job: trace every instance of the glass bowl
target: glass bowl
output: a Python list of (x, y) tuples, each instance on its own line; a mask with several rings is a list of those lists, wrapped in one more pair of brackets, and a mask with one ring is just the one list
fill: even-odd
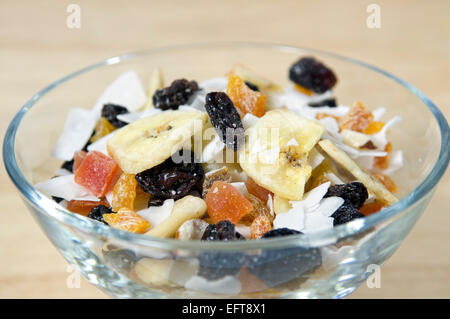
[[(380, 69), (352, 59), (321, 51), (274, 44), (225, 43), (188, 45), (149, 50), (110, 58), (75, 72), (51, 84), (32, 97), (19, 111), (9, 126), (4, 139), (3, 153), (6, 169), (31, 213), (58, 250), (70, 264), (74, 265), (87, 280), (111, 296), (141, 298), (334, 298), (346, 296), (364, 282), (374, 268), (383, 264), (396, 250), (424, 210), (449, 163), (449, 129), (446, 119), (429, 98), (408, 83)], [(383, 105), (387, 110), (387, 118), (399, 114), (404, 120), (391, 131), (390, 140), (395, 147), (403, 150), (405, 166), (393, 176), (399, 187), (400, 201), (376, 214), (325, 231), (274, 239), (224, 243), (216, 242), (180, 241), (173, 239), (163, 239), (121, 231), (69, 212), (35, 189), (34, 184), (50, 177), (62, 163), (49, 155), (62, 129), (68, 108), (73, 106), (91, 108), (105, 87), (120, 74), (131, 69), (136, 70), (145, 84), (155, 66), (161, 68), (167, 81), (182, 77), (199, 81), (224, 74), (237, 62), (282, 85), (288, 85), (287, 71), (290, 65), (301, 56), (314, 56), (328, 64), (340, 78), (335, 93), (341, 105), (350, 105), (358, 99), (372, 109)], [(223, 277), (219, 280), (207, 281), (202, 277), (206, 274), (209, 279)], [(198, 271), (199, 259), (202, 263), (202, 270)]]

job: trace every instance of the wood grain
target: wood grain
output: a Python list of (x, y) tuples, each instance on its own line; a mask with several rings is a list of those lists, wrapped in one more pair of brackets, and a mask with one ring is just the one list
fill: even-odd
[[(449, 1), (380, 1), (382, 23), (380, 29), (370, 29), (366, 27), (367, 7), (373, 1), (237, 1), (81, 1), (4, 1), (0, 2), (0, 85), (1, 91), (0, 126), (2, 135), (14, 114), (27, 99), (41, 88), (71, 71), (113, 55), (141, 49), (181, 43), (216, 41), (257, 41), (283, 43), (326, 50), (353, 57), (384, 68), (419, 87), (434, 100), (448, 118), (450, 111), (450, 100), (448, 78), (450, 71), (450, 39)], [(104, 294), (83, 280), (80, 288), (67, 289), (67, 264), (31, 218), (2, 166), (0, 201), (3, 217), (0, 227), (0, 298), (106, 298)], [(450, 186), (450, 177), (447, 172), (440, 184), (428, 209), (400, 248), (382, 268), (382, 285), (380, 289), (359, 288), (350, 298), (450, 298), (450, 234), (449, 230), (450, 216), (447, 202)], [(81, 29), (66, 28), (66, 5), (74, 2), (81, 6)]]

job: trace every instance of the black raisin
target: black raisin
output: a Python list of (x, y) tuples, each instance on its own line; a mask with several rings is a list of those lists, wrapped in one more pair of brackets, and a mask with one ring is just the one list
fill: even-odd
[[(209, 252), (200, 254), (199, 261), (200, 266), (199, 268), (198, 275), (210, 280), (217, 280), (226, 276), (233, 276), (238, 274), (246, 259), (245, 255), (241, 253), (231, 252)], [(212, 224), (207, 227), (202, 237), (202, 241), (219, 241), (242, 240), (246, 239), (239, 233), (235, 231), (235, 225), (227, 220), (220, 221), (216, 224)]]
[(103, 250), (102, 253), (106, 264), (117, 271), (121, 273), (128, 274), (135, 264), (137, 260), (137, 256), (133, 251), (126, 249), (115, 249), (111, 250)]
[(129, 113), (128, 109), (126, 107), (119, 105), (113, 104), (109, 103), (111, 104), (105, 104), (102, 109), (101, 114), (101, 116), (107, 119), (114, 127), (119, 128), (123, 127), (123, 126), (127, 125), (127, 123), (122, 121), (117, 118), (118, 115), (123, 114)]
[(59, 203), (64, 200), (64, 199), (60, 197), (52, 196), (52, 199), (57, 203)]
[(203, 167), (195, 157), (194, 153), (189, 150), (181, 150), (173, 155), (161, 164), (137, 174), (135, 177), (140, 187), (146, 192), (150, 194), (155, 198), (164, 200), (165, 199), (178, 199), (185, 196), (203, 179), (204, 173)]
[(312, 102), (308, 103), (308, 106), (313, 107), (323, 107), (321, 106), (336, 107), (337, 105), (336, 98), (328, 98), (330, 99), (325, 99), (321, 101), (317, 102)]
[[(249, 258), (248, 267), (249, 272), (255, 275), (269, 287), (273, 287), (286, 282), (296, 279), (302, 279), (299, 277), (307, 277), (309, 273), (315, 270), (321, 263), (322, 258), (319, 248), (292, 247), (293, 248), (284, 248), (264, 249), (258, 254)], [(285, 228), (268, 231), (261, 238), (270, 238), (300, 234), (301, 232)]]
[(259, 92), (260, 91), (258, 86), (250, 82), (246, 81), (245, 82), (245, 83), (251, 90)]
[(178, 109), (180, 105), (186, 104), (195, 91), (199, 89), (196, 81), (189, 81), (185, 79), (179, 79), (172, 82), (170, 86), (156, 91), (153, 96), (153, 103), (155, 107), (164, 110), (172, 109), (174, 110)]
[(365, 215), (361, 214), (359, 210), (351, 204), (346, 202), (330, 216), (334, 218), (333, 223), (334, 226), (344, 224), (358, 218), (363, 218), (364, 216)]
[(328, 197), (335, 196), (343, 198), (345, 202), (350, 204), (356, 208), (359, 209), (364, 203), (367, 200), (368, 196), (367, 188), (363, 184), (359, 182), (352, 182), (347, 184), (339, 184), (331, 186), (324, 197)]
[(87, 217), (91, 218), (98, 221), (108, 225), (106, 221), (103, 218), (103, 214), (115, 213), (110, 208), (103, 205), (99, 205), (91, 209), (91, 211), (88, 215)]
[(312, 57), (304, 57), (299, 60), (290, 67), (289, 72), (289, 78), (295, 83), (305, 88), (313, 91), (320, 94), (325, 92), (331, 89), (336, 83), (337, 79), (333, 71), (323, 64)]
[(240, 148), (244, 140), (244, 129), (238, 112), (230, 98), (223, 92), (211, 92), (206, 95), (206, 99), (205, 108), (210, 118), (211, 122), (215, 128), (219, 136), (226, 146), (236, 151)]
[(73, 159), (69, 161), (66, 161), (62, 164), (61, 168), (65, 169), (73, 173), (73, 169), (74, 159)]

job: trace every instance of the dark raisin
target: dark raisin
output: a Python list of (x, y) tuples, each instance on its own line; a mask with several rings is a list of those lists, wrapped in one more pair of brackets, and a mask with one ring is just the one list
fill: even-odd
[(330, 99), (325, 99), (321, 101), (317, 102), (312, 102), (308, 103), (308, 106), (313, 107), (321, 107), (325, 106), (332, 107), (336, 107), (337, 105), (336, 98), (328, 98)]
[(258, 86), (250, 82), (246, 81), (245, 82), (245, 83), (247, 86), (248, 87), (252, 90), (254, 91), (258, 91), (258, 92), (260, 91)]
[(358, 218), (363, 218), (364, 216), (365, 215), (361, 214), (359, 210), (351, 204), (346, 202), (330, 216), (334, 218), (333, 223), (334, 226), (344, 224)]
[(244, 131), (241, 119), (233, 103), (226, 93), (220, 92), (211, 92), (206, 95), (206, 99), (205, 108), (216, 131), (221, 139), (227, 147), (236, 151), (240, 148), (244, 140)]
[(110, 208), (103, 205), (99, 205), (91, 209), (91, 211), (88, 215), (87, 217), (91, 218), (98, 221), (108, 225), (107, 222), (105, 222), (103, 218), (103, 214), (115, 213)]
[(119, 105), (113, 104), (109, 103), (111, 104), (105, 104), (102, 109), (101, 114), (101, 116), (107, 119), (114, 127), (119, 128), (123, 127), (124, 126), (128, 124), (118, 119), (117, 118), (118, 115), (123, 114), (129, 113), (128, 109), (126, 107)]
[(52, 196), (52, 199), (57, 203), (59, 203), (64, 200), (64, 199), (60, 197)]
[(194, 153), (189, 150), (180, 150), (162, 163), (152, 168), (137, 174), (135, 177), (140, 187), (146, 192), (150, 194), (155, 198), (164, 200), (165, 199), (174, 199), (176, 200), (187, 195), (203, 179), (204, 173), (203, 167), (195, 157)]
[(156, 91), (153, 96), (153, 103), (155, 107), (164, 110), (172, 109), (174, 110), (178, 109), (180, 105), (186, 104), (194, 92), (198, 90), (198, 85), (196, 81), (189, 81), (185, 79), (179, 79), (172, 82), (170, 86)]
[(66, 161), (62, 164), (61, 168), (65, 169), (73, 173), (73, 169), (74, 159), (73, 159), (69, 161)]
[[(226, 276), (233, 276), (239, 273), (240, 269), (244, 265), (246, 258), (244, 254), (235, 252), (209, 252), (200, 254), (199, 259), (200, 265), (198, 275), (210, 280), (217, 280)], [(246, 240), (242, 235), (235, 231), (235, 225), (227, 220), (220, 221), (216, 224), (212, 224), (207, 227), (202, 237), (202, 241), (221, 241), (242, 240)]]
[(289, 78), (295, 83), (305, 88), (313, 91), (320, 94), (325, 92), (331, 89), (336, 83), (337, 79), (333, 71), (323, 64), (312, 57), (304, 57), (299, 60), (290, 67), (289, 72)]
[(279, 228), (277, 229), (273, 229), (265, 233), (260, 237), (263, 238), (270, 238), (286, 236), (291, 235), (299, 234), (303, 234), (302, 232), (295, 230), (287, 228)]
[(164, 199), (154, 198), (150, 198), (148, 202), (148, 207), (155, 206), (162, 206), (164, 203)]
[(137, 260), (136, 254), (132, 251), (127, 249), (113, 249), (111, 250), (103, 250), (102, 252), (105, 263), (107, 265), (119, 272), (122, 273), (128, 274), (133, 267)]
[(324, 197), (328, 197), (335, 196), (343, 198), (345, 202), (350, 204), (354, 206), (355, 208), (359, 209), (364, 203), (367, 200), (368, 196), (367, 188), (363, 184), (359, 182), (353, 182), (346, 184), (339, 184), (331, 186)]
[[(303, 279), (308, 277), (311, 272), (321, 265), (321, 254), (318, 248), (293, 247), (291, 248), (285, 248), (263, 249), (260, 253), (249, 258), (248, 267), (249, 272), (255, 275), (269, 287), (273, 287), (290, 281), (296, 279)], [(302, 233), (300, 232), (286, 228), (270, 230), (261, 237), (264, 238), (270, 238), (286, 236)]]

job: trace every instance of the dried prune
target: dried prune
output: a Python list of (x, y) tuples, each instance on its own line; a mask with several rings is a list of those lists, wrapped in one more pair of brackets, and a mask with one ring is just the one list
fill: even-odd
[(226, 241), (235, 240), (241, 240), (245, 238), (239, 233), (235, 231), (235, 225), (227, 220), (222, 220), (215, 224), (211, 224), (206, 228), (201, 240), (211, 241), (216, 240)]
[(291, 66), (289, 70), (289, 78), (295, 83), (307, 89), (309, 89), (317, 93), (323, 93), (331, 89), (336, 83), (337, 79), (333, 71), (323, 64), (312, 57), (303, 57)]
[(258, 91), (260, 91), (258, 86), (248, 81), (243, 82), (248, 86), (246, 87), (248, 87), (254, 91), (260, 92)]
[(336, 107), (337, 105), (336, 98), (329, 98), (316, 102), (312, 102), (308, 103), (308, 106), (313, 107), (321, 107), (325, 106), (332, 107)]
[(178, 109), (180, 105), (186, 104), (194, 92), (198, 90), (198, 85), (196, 81), (189, 81), (185, 79), (179, 79), (172, 82), (170, 86), (159, 90), (156, 90), (152, 98), (155, 107), (164, 110), (172, 109), (174, 110)]
[[(155, 198), (160, 199), (172, 199), (176, 200), (187, 195), (203, 178), (204, 172), (202, 165), (201, 165), (193, 152), (189, 150), (181, 150), (173, 155), (161, 164), (137, 174), (135, 177), (140, 187), (146, 192), (150, 194)], [(180, 159), (179, 163), (174, 162), (175, 157), (177, 162)]]
[[(264, 249), (258, 254), (249, 258), (248, 268), (249, 272), (256, 276), (261, 280), (269, 287), (273, 287), (292, 280), (305, 278), (321, 264), (321, 254), (318, 248), (293, 247), (292, 248), (272, 249)], [(272, 230), (264, 234), (261, 238), (269, 238), (287, 236), (302, 233), (297, 231), (286, 228)]]
[(364, 215), (360, 213), (360, 211), (355, 207), (351, 204), (346, 202), (330, 216), (334, 218), (333, 223), (334, 226), (344, 224), (351, 221), (355, 219), (364, 217)]
[(99, 205), (99, 206), (94, 207), (88, 215), (87, 217), (91, 218), (98, 221), (108, 225), (103, 218), (103, 214), (115, 213), (110, 208), (103, 205)]
[(235, 151), (239, 149), (244, 140), (244, 128), (241, 119), (237, 110), (230, 98), (223, 92), (211, 92), (206, 95), (206, 99), (205, 108), (210, 118), (211, 122), (219, 136), (226, 146)]
[[(209, 252), (200, 254), (199, 259), (200, 265), (198, 275), (210, 280), (217, 280), (228, 275), (232, 276), (238, 274), (241, 268), (244, 264), (246, 260), (245, 255), (241, 253), (232, 252)], [(203, 235), (201, 240), (206, 241), (219, 241), (242, 240), (246, 240), (242, 235), (235, 231), (235, 225), (227, 220), (218, 222), (216, 225), (212, 224), (207, 227)]]
[(331, 186), (324, 197), (330, 197), (335, 196), (343, 198), (345, 201), (347, 203), (358, 209), (362, 206), (367, 199), (368, 195), (367, 189), (362, 183), (358, 182), (353, 182), (345, 184), (339, 184)]
[(109, 103), (111, 104), (105, 104), (102, 109), (101, 113), (101, 117), (103, 117), (107, 119), (114, 127), (119, 128), (123, 127), (123, 126), (127, 125), (127, 123), (122, 121), (117, 118), (118, 115), (123, 114), (129, 113), (128, 109), (126, 107), (119, 105), (113, 104)]
[(65, 169), (73, 173), (73, 169), (74, 159), (73, 159), (69, 161), (66, 161), (62, 164), (61, 168)]

